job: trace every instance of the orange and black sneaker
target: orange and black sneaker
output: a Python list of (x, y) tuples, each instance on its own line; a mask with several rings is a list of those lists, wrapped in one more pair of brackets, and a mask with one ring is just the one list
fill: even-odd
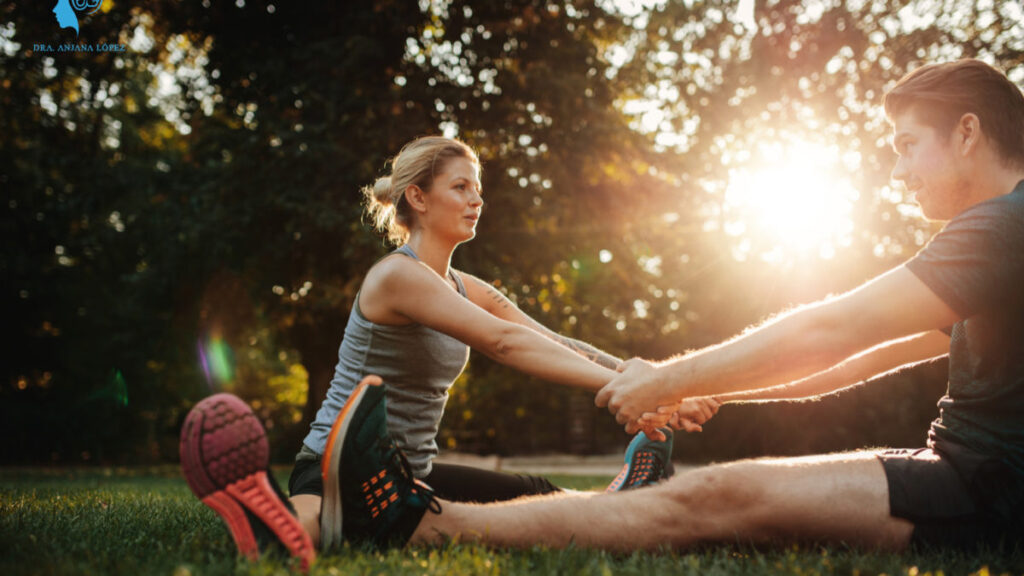
[(619, 474), (606, 489), (606, 493), (627, 490), (649, 485), (655, 484), (669, 477), (673, 471), (671, 460), (673, 441), (673, 431), (667, 427), (658, 429), (666, 436), (666, 441), (655, 441), (650, 439), (642, 432), (637, 434), (628, 446), (624, 458), (625, 463)]
[(264, 429), (255, 414), (241, 399), (229, 394), (221, 393), (203, 399), (190, 412), (181, 431), (180, 450), (183, 474), (194, 494), (205, 504), (219, 514), (226, 524), (240, 552), (251, 560), (256, 560), (262, 551), (282, 547), (291, 555), (299, 559), (301, 568), (306, 571), (315, 558), (315, 550), (310, 537), (298, 521), (288, 500), (269, 472), (269, 447)]
[(321, 550), (340, 547), (344, 541), (359, 545), (367, 544), (379, 548), (404, 545), (410, 538), (427, 510), (440, 513), (440, 505), (427, 485), (413, 477), (408, 461), (390, 436), (387, 429), (385, 388), (379, 376), (368, 376), (360, 382), (337, 417), (328, 439), (322, 462), (324, 489), (321, 512)]

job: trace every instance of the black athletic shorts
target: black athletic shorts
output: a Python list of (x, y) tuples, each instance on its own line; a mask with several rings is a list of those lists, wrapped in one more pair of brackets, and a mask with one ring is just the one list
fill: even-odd
[(961, 549), (972, 549), (982, 546), (998, 547), (1002, 541), (1010, 545), (1024, 540), (1024, 480), (1001, 460), (979, 454), (957, 444), (938, 441), (932, 448), (889, 450), (878, 454), (887, 475), (891, 515), (914, 523), (911, 545), (917, 547), (935, 547)]
[[(431, 473), (421, 479), (433, 489), (436, 496), (445, 500), (459, 502), (475, 502), (484, 503), (510, 500), (523, 496), (544, 494), (559, 492), (559, 488), (543, 477), (503, 473), (464, 466), (433, 462)], [(291, 496), (303, 494), (323, 495), (323, 485), (320, 466), (320, 457), (310, 450), (304, 448), (297, 457), (289, 482), (289, 492)]]

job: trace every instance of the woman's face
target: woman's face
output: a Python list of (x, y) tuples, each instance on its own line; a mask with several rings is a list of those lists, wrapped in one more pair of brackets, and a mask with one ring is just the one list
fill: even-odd
[(474, 162), (466, 158), (456, 158), (448, 161), (441, 172), (436, 175), (431, 189), (425, 195), (426, 211), (419, 216), (424, 227), (438, 234), (449, 237), (457, 242), (464, 242), (473, 239), (483, 204), (481, 184), (479, 178), (479, 166)]

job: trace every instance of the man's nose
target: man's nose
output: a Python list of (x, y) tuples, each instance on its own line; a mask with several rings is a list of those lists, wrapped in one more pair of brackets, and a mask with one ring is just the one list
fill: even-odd
[(897, 161), (892, 171), (891, 175), (891, 179), (895, 181), (904, 182), (908, 179), (908, 172), (905, 165), (905, 161), (901, 156)]

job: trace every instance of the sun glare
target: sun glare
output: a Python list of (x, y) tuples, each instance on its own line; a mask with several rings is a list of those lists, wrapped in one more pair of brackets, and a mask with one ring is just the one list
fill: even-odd
[(838, 249), (850, 245), (853, 226), (852, 210), (858, 194), (849, 181), (839, 176), (840, 155), (837, 149), (808, 143), (768, 144), (759, 147), (757, 160), (747, 167), (731, 170), (723, 208), (725, 232), (739, 239), (733, 254), (738, 260), (745, 260), (753, 255), (771, 263), (814, 255), (826, 259), (834, 257)]

